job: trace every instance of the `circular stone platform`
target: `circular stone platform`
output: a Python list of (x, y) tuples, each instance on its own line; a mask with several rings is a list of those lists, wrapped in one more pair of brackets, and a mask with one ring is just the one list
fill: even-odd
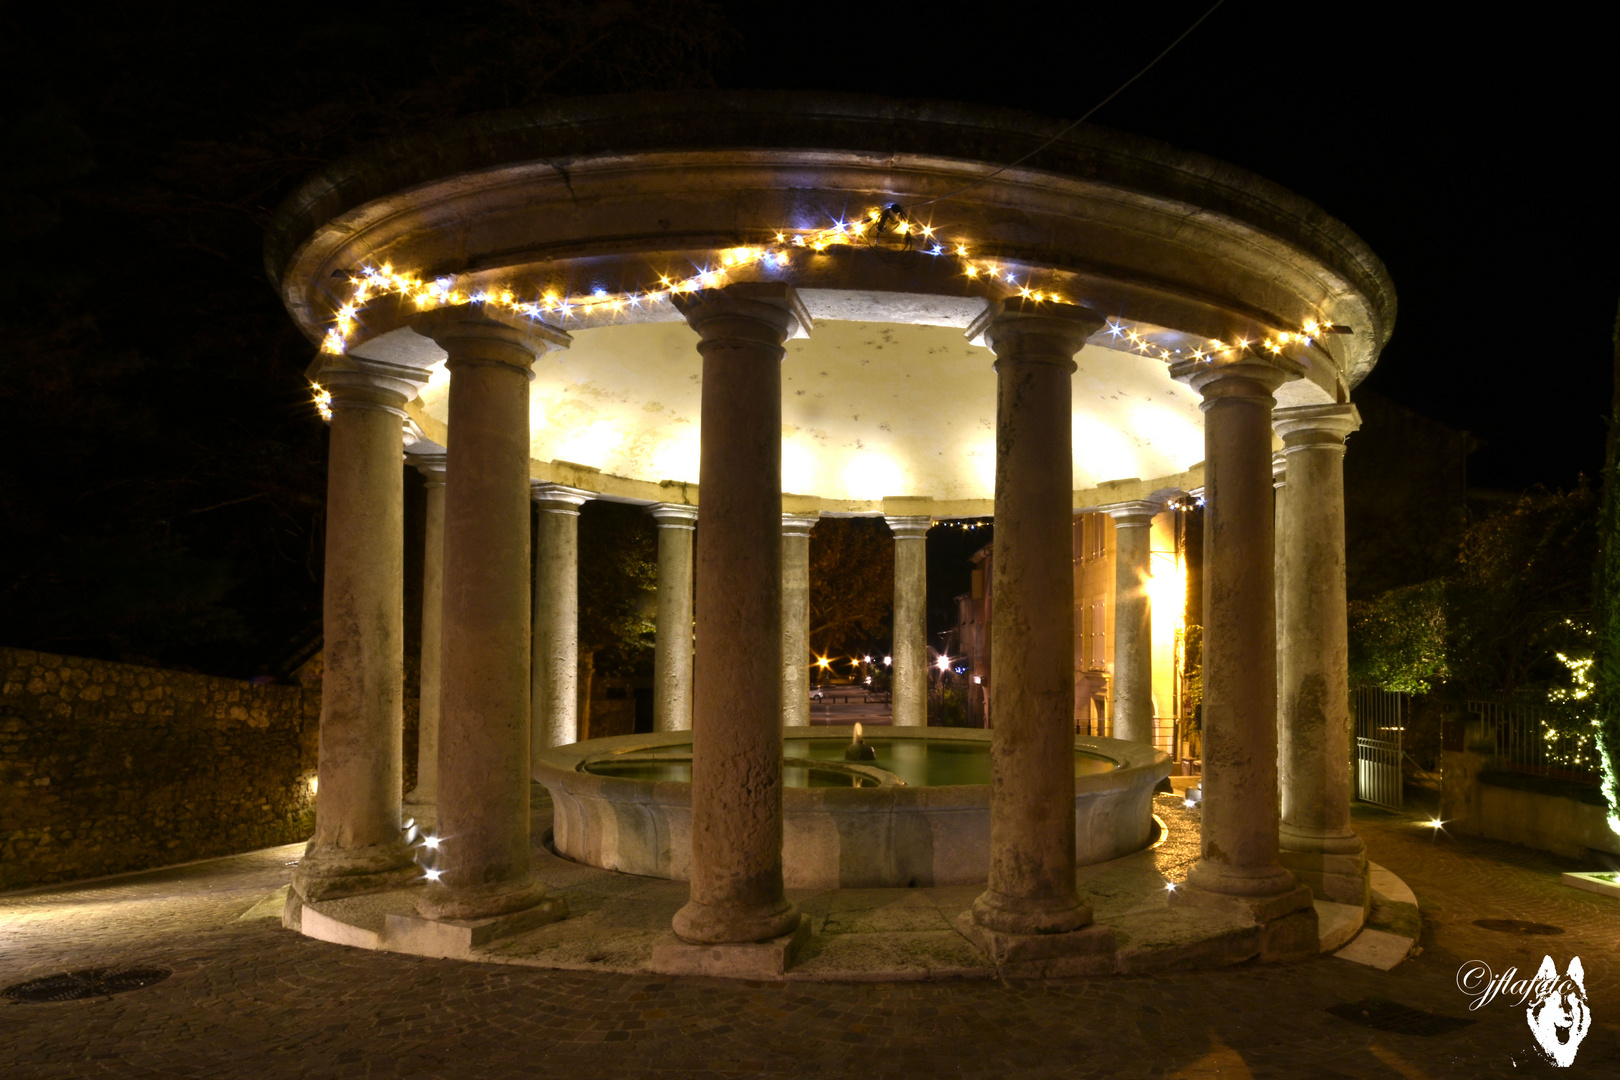
[[(851, 727), (805, 727), (785, 730), (788, 772), (810, 773), (808, 785), (784, 788), (784, 882), (789, 889), (870, 888), (981, 884), (987, 879), (990, 847), (989, 730), (938, 728), (872, 728), (868, 740), (881, 749), (877, 763), (847, 763), (827, 751), (852, 741)], [(644, 876), (687, 881), (690, 863), (691, 793), (689, 732), (611, 737), (554, 748), (539, 754), (534, 779), (548, 788), (555, 806), (555, 851), (582, 864)], [(1152, 840), (1152, 792), (1171, 770), (1167, 755), (1150, 747), (1108, 738), (1075, 738), (1077, 866), (1101, 863), (1141, 850)]]
[[(353, 947), (531, 967), (634, 974), (653, 973), (653, 950), (668, 937), (671, 917), (689, 896), (682, 882), (615, 873), (565, 860), (550, 850), (554, 808), (543, 787), (534, 786), (534, 877), (569, 907), (567, 918), (459, 951), (424, 951), (415, 937), (392, 932), (414, 913), (422, 885), (306, 905), (284, 888), (260, 907), (281, 909), (283, 924), (312, 938)], [(798, 981), (881, 981), (1005, 976), (953, 927), (957, 916), (971, 906), (982, 885), (903, 889), (790, 890), (789, 896), (811, 919), (812, 936), (782, 978)], [(1099, 922), (1113, 930), (1117, 944), (1111, 970), (1120, 974), (1209, 969), (1252, 960), (1260, 951), (1260, 928), (1242, 913), (1168, 906), (1167, 882), (1181, 881), (1198, 854), (1199, 810), (1184, 807), (1180, 796), (1158, 795), (1153, 808), (1167, 826), (1167, 841), (1123, 858), (1079, 868), (1076, 884)], [(1361, 933), (1366, 912), (1357, 907), (1317, 902), (1322, 951), (1388, 969), (1415, 943), (1392, 927)], [(1399, 911), (1415, 925), (1417, 907), (1409, 889), (1385, 869), (1372, 867), (1373, 895), (1380, 911)]]

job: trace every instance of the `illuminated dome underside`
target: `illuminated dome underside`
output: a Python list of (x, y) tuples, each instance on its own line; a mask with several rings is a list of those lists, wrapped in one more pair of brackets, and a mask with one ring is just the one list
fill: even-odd
[[(822, 320), (810, 337), (788, 341), (783, 366), (783, 491), (839, 502), (914, 495), (951, 503), (993, 498), (996, 391), (991, 352), (968, 341), (958, 327)], [(538, 360), (531, 390), (531, 457), (538, 462), (564, 461), (639, 482), (698, 482), (701, 357), (684, 322), (655, 322), (576, 331), (572, 346)], [(1078, 355), (1074, 386), (1074, 487), (1080, 491), (1116, 479), (1165, 477), (1183, 472), (1204, 458), (1197, 393), (1170, 379), (1161, 359), (1089, 345)], [(428, 417), (445, 422), (449, 379), (440, 368), (422, 397)]]

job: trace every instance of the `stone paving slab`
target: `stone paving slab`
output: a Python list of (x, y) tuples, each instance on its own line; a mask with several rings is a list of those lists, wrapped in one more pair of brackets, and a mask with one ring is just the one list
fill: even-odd
[[(174, 970), (169, 980), (117, 997), (44, 1005), (0, 1005), (0, 1073), (8, 1080), (58, 1080), (71, 1077), (206, 1077), (210, 1080), (444, 1077), (689, 1078), (711, 1077), (1010, 1078), (1352, 1077), (1475, 1078), (1553, 1071), (1535, 1058), (1523, 1008), (1497, 1000), (1472, 1011), (1456, 984), (1459, 967), (1472, 961), (1531, 973), (1550, 954), (1561, 971), (1580, 955), (1593, 1026), (1566, 1076), (1613, 1077), (1620, 1057), (1620, 901), (1562, 886), (1560, 874), (1603, 867), (1475, 838), (1433, 834), (1416, 817), (1357, 809), (1355, 823), (1373, 858), (1413, 887), (1421, 914), (1421, 953), (1389, 972), (1327, 958), (1290, 965), (1250, 963), (1220, 970), (1049, 980), (946, 980), (763, 983), (535, 969), (495, 963), (453, 963), (331, 946), (284, 930), (274, 918), (238, 918), (285, 883), (294, 846), (199, 866), (26, 896), (0, 895), (0, 985), (92, 965), (160, 965)], [(1432, 1038), (1371, 1029), (1327, 1010), (1371, 998), (1475, 1022)], [(1474, 920), (1506, 918), (1551, 923), (1565, 932), (1553, 938), (1506, 935), (1474, 926)]]

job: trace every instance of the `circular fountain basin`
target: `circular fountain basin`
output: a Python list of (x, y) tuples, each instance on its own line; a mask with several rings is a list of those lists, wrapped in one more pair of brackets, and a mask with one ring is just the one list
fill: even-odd
[[(946, 728), (868, 728), (866, 741), (878, 752), (874, 761), (846, 762), (842, 754), (854, 735), (850, 727), (787, 728), (784, 743), (784, 880), (788, 888), (918, 887), (984, 883), (989, 869), (990, 731)], [(627, 873), (680, 880), (689, 879), (691, 822), (691, 734), (682, 732), (602, 738), (550, 749), (539, 755), (534, 778), (548, 788), (554, 803), (554, 842), (557, 853), (581, 863)], [(1151, 802), (1154, 789), (1170, 772), (1169, 757), (1151, 747), (1110, 738), (1075, 738), (1077, 863), (1089, 866), (1145, 848), (1152, 838)]]

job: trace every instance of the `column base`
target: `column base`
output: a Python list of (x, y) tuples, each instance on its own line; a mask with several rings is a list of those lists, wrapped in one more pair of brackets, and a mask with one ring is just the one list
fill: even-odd
[(1218, 895), (1263, 900), (1289, 892), (1296, 884), (1289, 872), (1278, 864), (1255, 866), (1241, 866), (1215, 861), (1206, 857), (1197, 862), (1188, 875), (1187, 885)]
[(473, 921), (492, 919), (525, 911), (542, 903), (546, 896), (546, 886), (526, 875), (518, 879), (490, 884), (456, 886), (433, 882), (416, 904), (417, 912), (425, 919), (440, 922)]
[(760, 910), (745, 910), (706, 904), (691, 899), (672, 918), (672, 929), (678, 940), (700, 946), (759, 943), (774, 940), (793, 933), (801, 917), (796, 905), (784, 899), (776, 906)]
[(433, 833), (437, 827), (437, 812), (436, 799), (433, 795), (421, 796), (414, 788), (405, 798), (402, 807), (403, 817), (408, 820), (414, 819), (416, 826), (424, 835)]
[(1259, 960), (1294, 960), (1317, 956), (1320, 946), (1320, 933), (1312, 892), (1308, 886), (1298, 885), (1269, 896), (1234, 895), (1216, 892), (1188, 883), (1169, 893), (1169, 906), (1199, 908), (1247, 914), (1260, 928)]
[(1080, 900), (1035, 900), (1012, 896), (993, 890), (987, 890), (973, 902), (970, 914), (975, 924), (986, 931), (1001, 934), (1047, 936), (1077, 931), (1093, 923), (1093, 914), (1089, 905)]
[(305, 902), (316, 902), (391, 890), (412, 884), (423, 876), (423, 869), (415, 863), (412, 849), (402, 842), (356, 848), (340, 848), (316, 845), (312, 840), (292, 873), (291, 887)]
[(654, 946), (650, 967), (655, 973), (675, 975), (697, 975), (762, 980), (781, 979), (791, 965), (796, 954), (811, 935), (810, 918), (795, 911), (793, 924), (786, 933), (763, 941), (702, 944), (686, 941), (672, 932)]
[(1299, 883), (1311, 889), (1314, 899), (1368, 908), (1370, 901), (1370, 882), (1365, 854), (1345, 855), (1295, 851), (1283, 849), (1279, 856), (1281, 864), (1288, 869)]
[(1041, 978), (1112, 973), (1115, 969), (1116, 938), (1112, 929), (1094, 924), (1072, 931), (1053, 933), (1013, 933), (989, 928), (978, 922), (973, 911), (964, 911), (955, 919), (955, 928), (997, 967), (999, 973), (1005, 976)]
[(565, 899), (547, 898), (528, 908), (502, 915), (477, 919), (433, 919), (410, 915), (388, 914), (385, 921), (385, 939), (388, 950), (438, 958), (470, 959), (474, 950), (500, 938), (509, 937), (567, 918), (568, 908)]

